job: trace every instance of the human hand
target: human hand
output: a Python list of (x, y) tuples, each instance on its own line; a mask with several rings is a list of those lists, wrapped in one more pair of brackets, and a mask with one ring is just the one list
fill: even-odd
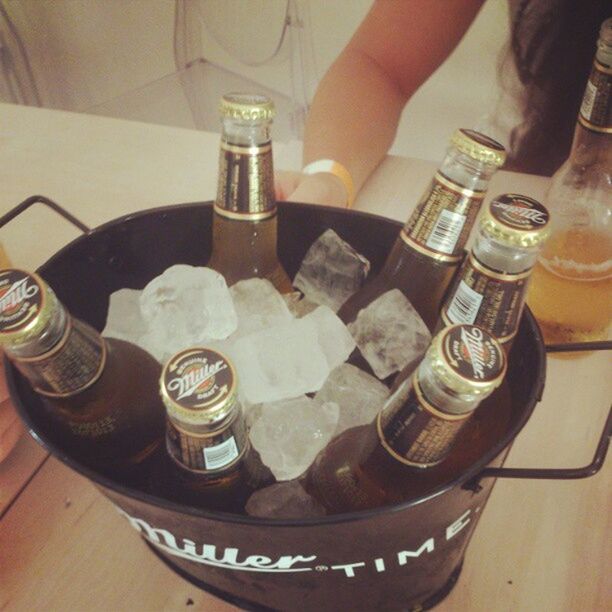
[(3, 365), (0, 365), (0, 463), (6, 458), (15, 446), (23, 432), (23, 426), (16, 412), (9, 395)]
[(309, 175), (293, 171), (277, 171), (275, 175), (275, 191), (277, 200), (319, 204), (346, 208), (347, 202), (344, 186), (338, 178), (329, 173), (320, 173)]

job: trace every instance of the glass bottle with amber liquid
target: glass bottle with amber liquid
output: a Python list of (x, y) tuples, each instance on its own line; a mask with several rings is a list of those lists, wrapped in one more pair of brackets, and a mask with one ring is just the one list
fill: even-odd
[[(477, 326), (458, 325), (444, 329), (436, 335), (418, 369), (397, 388), (371, 424), (347, 430), (335, 438), (317, 457), (302, 479), (303, 488), (332, 514), (366, 509), (405, 501), (432, 489), (446, 478), (453, 477), (465, 466), (459, 462), (454, 466), (453, 452), (463, 430), (468, 427), (476, 408), (502, 382), (506, 367), (505, 355), (499, 343), (489, 334)], [(443, 464), (447, 464), (442, 473), (436, 469)]]
[(554, 175), (544, 201), (553, 216), (551, 235), (538, 259), (527, 298), (529, 306), (536, 317), (547, 343), (569, 343), (605, 340), (609, 337), (612, 309), (612, 18), (608, 18), (601, 26), (595, 57), (578, 116), (569, 158)]
[(160, 381), (161, 395), (167, 411), (166, 448), (166, 459), (151, 484), (152, 491), (179, 502), (214, 510), (238, 513), (242, 512), (249, 496), (257, 489), (273, 484), (274, 478), (271, 472), (262, 462), (259, 455), (250, 443), (241, 403), (238, 397), (236, 372), (228, 358), (211, 349), (195, 347), (180, 352), (173, 356), (164, 367)]
[(229, 286), (240, 280), (256, 277), (268, 279), (282, 293), (289, 293), (292, 289), (291, 282), (277, 255), (277, 207), (274, 190), (273, 163), (271, 135), (271, 125), (274, 115), (274, 107), (272, 101), (261, 95), (235, 93), (224, 95), (219, 106), (222, 123), (217, 196), (214, 204), (212, 238), (212, 252), (207, 265), (224, 275)]
[(349, 298), (337, 313), (346, 324), (353, 322), (360, 311), (392, 288), (401, 290), (431, 331), (435, 326), (444, 294), (464, 255), (464, 248), (486, 192), (490, 178), (505, 161), (505, 151), (502, 145), (484, 135), (469, 129), (458, 129), (453, 136), (447, 154), (424, 194), (396, 240), (381, 271), (359, 291)]
[(473, 246), (455, 278), (441, 311), (438, 328), (461, 323), (478, 325), (490, 333), (509, 351), (520, 322), (532, 269), (549, 233), (549, 214), (545, 207), (535, 200), (526, 196), (511, 193), (502, 195), (493, 200), (483, 212)]
[(139, 478), (147, 463), (163, 440), (165, 419), (164, 408), (156, 389), (161, 367), (157, 361), (141, 348), (122, 340), (101, 337), (100, 333), (84, 322), (70, 315), (47, 284), (39, 275), (16, 269), (0, 270), (0, 345), (6, 355), (41, 397), (45, 412), (40, 415), (54, 440), (76, 459), (93, 468), (128, 479)]

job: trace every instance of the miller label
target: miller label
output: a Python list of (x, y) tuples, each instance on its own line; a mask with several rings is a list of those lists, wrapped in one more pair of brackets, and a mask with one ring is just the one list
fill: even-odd
[(271, 142), (261, 145), (237, 145), (221, 140), (217, 196), (214, 209), (217, 214), (232, 219), (254, 221), (268, 218), (276, 215), (276, 204), (273, 180), (273, 170), (272, 147)]
[(10, 269), (0, 273), (0, 334), (13, 334), (27, 328), (38, 316), (43, 306), (44, 300), (44, 293), (35, 278), (20, 270)]
[(247, 431), (240, 407), (235, 395), (235, 373), (229, 361), (221, 354), (209, 349), (196, 348), (183, 351), (170, 360), (162, 375), (162, 393), (168, 412), (166, 444), (169, 455), (184, 468), (200, 473), (209, 474), (225, 471), (238, 463), (248, 449)]
[(601, 63), (596, 59), (588, 80), (579, 113), (578, 118), (579, 123), (586, 129), (594, 132), (607, 133), (612, 133), (612, 68)]
[(538, 231), (542, 229), (549, 221), (549, 214), (545, 207), (537, 201), (531, 198), (517, 194), (504, 194), (491, 202), (489, 209), (490, 215), (498, 222), (512, 230), (516, 230), (517, 232)]
[(463, 250), (485, 194), (485, 192), (468, 189), (452, 181), (438, 171), (433, 179), (429, 189), (421, 200), (400, 234), (405, 243), (421, 253), (440, 261), (449, 262), (459, 262), (463, 256)]

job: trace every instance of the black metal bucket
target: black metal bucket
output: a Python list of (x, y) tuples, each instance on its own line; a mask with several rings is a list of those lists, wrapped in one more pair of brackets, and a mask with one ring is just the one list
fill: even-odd
[[(507, 380), (511, 401), (509, 419), (496, 438), (459, 476), (450, 477), (428, 494), (402, 504), (370, 511), (309, 520), (264, 520), (185, 507), (144, 493), (93, 472), (63, 450), (60, 444), (36, 417), (40, 400), (13, 367), (7, 370), (11, 395), (32, 435), (58, 459), (93, 481), (166, 564), (194, 584), (242, 607), (253, 609), (310, 610), (379, 610), (422, 609), (434, 605), (448, 593), (458, 578), (465, 551), (497, 476), (526, 477), (583, 477), (599, 470), (607, 447), (605, 431), (592, 465), (576, 470), (507, 470), (501, 467), (511, 444), (529, 418), (543, 390), (545, 374), (545, 352), (540, 332), (530, 312), (526, 310), (510, 358)], [(211, 204), (196, 203), (155, 209), (117, 219), (77, 238), (39, 269), (71, 313), (103, 329), (110, 293), (123, 287), (140, 288), (172, 264), (205, 265), (210, 251)], [(279, 254), (287, 270), (293, 276), (310, 244), (327, 228), (332, 228), (371, 261), (373, 274), (378, 271), (401, 225), (374, 215), (306, 205), (281, 203), (279, 210)], [(48, 204), (85, 231), (85, 227), (44, 197), (34, 196), (0, 220), (0, 226), (36, 201)]]

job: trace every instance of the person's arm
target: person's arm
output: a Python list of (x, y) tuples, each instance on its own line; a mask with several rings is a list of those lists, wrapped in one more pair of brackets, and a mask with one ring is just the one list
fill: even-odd
[[(428, 78), (453, 50), (473, 20), (484, 0), (377, 0), (352, 38), (320, 82), (307, 118), (304, 140), (303, 165), (321, 159), (330, 159), (341, 163), (350, 173), (357, 192), (385, 155), (393, 142), (403, 108), (418, 87)], [(293, 192), (282, 194), (291, 200), (340, 205), (345, 205), (346, 193), (342, 182), (331, 174), (294, 175), (297, 186)]]

